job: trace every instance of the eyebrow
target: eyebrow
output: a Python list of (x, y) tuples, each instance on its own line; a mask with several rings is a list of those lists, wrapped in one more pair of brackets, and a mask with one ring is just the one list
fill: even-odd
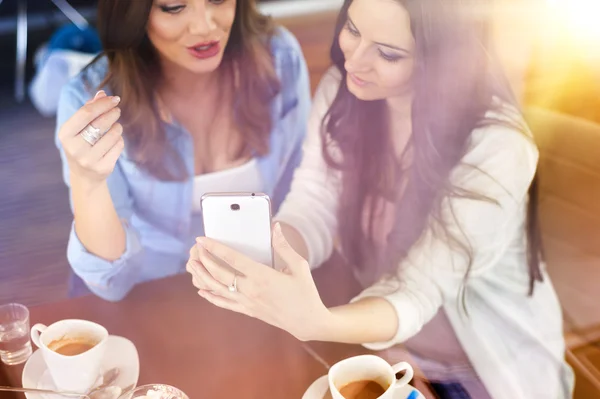
[[(379, 42), (374, 42), (375, 44), (405, 53), (410, 55), (412, 53), (406, 49), (396, 46)], [(348, 15), (348, 20), (352, 26), (357, 32), (358, 30), (355, 24), (349, 16)]]

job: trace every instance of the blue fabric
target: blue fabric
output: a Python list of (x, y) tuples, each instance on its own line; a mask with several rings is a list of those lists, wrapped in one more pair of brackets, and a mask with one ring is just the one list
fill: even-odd
[[(125, 297), (132, 287), (141, 282), (173, 275), (184, 271), (189, 251), (196, 237), (203, 234), (200, 216), (192, 213), (194, 158), (192, 137), (179, 125), (165, 123), (164, 127), (168, 138), (185, 162), (190, 178), (184, 182), (169, 182), (159, 181), (138, 168), (129, 156), (126, 147), (107, 181), (114, 205), (126, 232), (126, 251), (118, 261), (109, 262), (95, 256), (87, 251), (79, 240), (72, 225), (67, 250), (67, 258), (75, 274), (81, 278), (92, 292), (106, 300), (117, 301)], [(308, 71), (300, 46), (291, 33), (281, 27), (270, 42), (275, 68), (281, 84), (280, 92), (271, 105), (273, 125), (270, 138), (270, 153), (257, 159), (266, 193), (271, 197), (274, 213), (289, 191), (294, 169), (299, 165), (310, 107), (310, 92)], [(100, 58), (62, 89), (57, 115), (57, 131), (87, 101), (94, 96), (97, 87), (106, 75), (108, 67), (106, 58)], [(69, 186), (69, 168), (57, 136), (55, 142), (61, 156), (64, 182)], [(72, 293), (81, 293), (81, 284), (75, 278), (71, 282)], [(108, 88), (104, 88), (108, 94), (112, 94)]]
[(36, 72), (29, 87), (29, 93), (32, 103), (43, 116), (54, 116), (57, 111), (61, 89), (69, 80), (72, 76), (78, 72), (94, 58), (100, 52), (102, 48), (100, 39), (95, 29), (91, 27), (80, 29), (73, 24), (66, 24), (53, 33), (48, 42), (36, 50), (34, 61)]
[(92, 27), (80, 29), (73, 24), (67, 24), (58, 29), (51, 37), (48, 46), (48, 50), (50, 51), (58, 49), (65, 50), (70, 50), (85, 53), (95, 54), (100, 52), (102, 48), (101, 42), (96, 30)]

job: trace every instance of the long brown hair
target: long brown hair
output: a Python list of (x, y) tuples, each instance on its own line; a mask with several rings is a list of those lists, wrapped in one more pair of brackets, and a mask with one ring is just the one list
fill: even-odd
[[(460, 247), (472, 264), (473, 252), (465, 234), (458, 238), (449, 233), (442, 212), (442, 198), (463, 198), (495, 202), (494, 199), (453, 186), (449, 175), (465, 155), (471, 134), (476, 128), (493, 124), (504, 124), (525, 134), (527, 128), (524, 124), (486, 118), (486, 112), (496, 109), (494, 98), (517, 107), (516, 102), (488, 44), (488, 25), (484, 17), (473, 18), (473, 13), (485, 1), (449, 0), (398, 0), (410, 14), (412, 32), (416, 43), (414, 81), (415, 90), (412, 106), (412, 135), (401, 159), (396, 156), (389, 131), (388, 110), (385, 101), (361, 101), (350, 93), (346, 84), (345, 58), (336, 39), (330, 51), (332, 60), (342, 74), (341, 84), (336, 97), (324, 119), (322, 129), (323, 154), (329, 166), (342, 171), (343, 183), (340, 207), (339, 229), (343, 253), (362, 271), (376, 263), (378, 269), (366, 275), (373, 280), (395, 269), (431, 223), (450, 245)], [(541, 281), (540, 262), (541, 243), (536, 210), (536, 181), (530, 188), (529, 214), (527, 225), (531, 295), (535, 281)], [(379, 257), (374, 238), (374, 221), (382, 198), (394, 201), (396, 212), (394, 227), (388, 238), (387, 253)], [(351, 0), (345, 0), (336, 28), (336, 38), (345, 27)], [(394, 193), (399, 181), (407, 183), (401, 195), (395, 198)], [(366, 230), (362, 228), (364, 212), (369, 216)]]
[[(146, 33), (146, 27), (154, 0), (123, 1), (119, 0), (100, 0), (98, 6), (98, 30), (109, 65), (109, 72), (100, 87), (108, 86), (116, 94), (122, 97), (122, 114), (120, 122), (123, 124), (128, 153), (141, 168), (161, 180), (184, 180), (188, 174), (182, 159), (168, 141), (155, 101), (156, 82), (161, 74), (157, 54)], [(260, 14), (254, 0), (237, 0), (236, 13), (230, 36), (221, 66), (229, 82), (235, 82), (234, 112), (233, 119), (244, 136), (245, 143), (244, 150), (260, 156), (269, 152), (269, 136), (271, 129), (270, 105), (273, 98), (278, 94), (280, 86), (274, 67), (268, 44), (274, 29), (271, 19)]]

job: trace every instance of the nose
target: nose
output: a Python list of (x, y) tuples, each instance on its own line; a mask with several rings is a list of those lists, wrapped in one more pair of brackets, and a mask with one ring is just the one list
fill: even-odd
[(201, 36), (205, 37), (209, 35), (211, 31), (215, 29), (215, 24), (211, 8), (207, 7), (204, 1), (200, 1), (202, 2), (197, 2), (193, 13), (191, 13), (191, 20), (189, 26), (189, 31), (191, 35)]
[(359, 73), (369, 71), (371, 62), (369, 54), (368, 47), (361, 42), (355, 49), (346, 60), (345, 64), (345, 68), (348, 72), (353, 73)]

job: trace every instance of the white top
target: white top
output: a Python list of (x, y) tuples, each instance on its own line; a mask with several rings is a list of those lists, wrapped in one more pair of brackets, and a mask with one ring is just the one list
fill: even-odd
[[(466, 287), (466, 301), (469, 317), (460, 308), (460, 293), (468, 263), (463, 253), (455, 250), (428, 229), (412, 248), (407, 259), (398, 266), (398, 273), (384, 278), (361, 293), (357, 299), (368, 296), (384, 297), (397, 309), (399, 323), (396, 336), (390, 342), (368, 343), (363, 346), (375, 350), (385, 349), (415, 336), (442, 308), (457, 338), (489, 393), (495, 399), (570, 398), (573, 385), (573, 373), (564, 360), (564, 345), (560, 305), (548, 276), (544, 270), (544, 283), (537, 283), (533, 297), (527, 297), (529, 281), (526, 253), (525, 221), (529, 187), (536, 170), (538, 153), (530, 138), (519, 132), (499, 125), (480, 128), (472, 133), (468, 150), (461, 163), (451, 174), (452, 181), (460, 187), (495, 199), (498, 203), (448, 197), (442, 207), (446, 215), (452, 203), (455, 215), (474, 250), (472, 267)], [(341, 77), (338, 69), (332, 68), (325, 75), (316, 93), (304, 148), (303, 162), (295, 174), (290, 193), (284, 202), (276, 219), (295, 227), (305, 240), (309, 250), (309, 262), (314, 267), (321, 265), (332, 254), (337, 228), (338, 202), (341, 186), (340, 173), (327, 167), (321, 152), (320, 128), (322, 119), (336, 95)], [(460, 237), (458, 224), (448, 226), (450, 231)]]
[(256, 158), (254, 158), (244, 164), (230, 169), (195, 176), (193, 188), (193, 203), (192, 208), (193, 212), (197, 213), (201, 212), (201, 197), (205, 194), (211, 192), (217, 193), (230, 192), (263, 192), (264, 186)]

